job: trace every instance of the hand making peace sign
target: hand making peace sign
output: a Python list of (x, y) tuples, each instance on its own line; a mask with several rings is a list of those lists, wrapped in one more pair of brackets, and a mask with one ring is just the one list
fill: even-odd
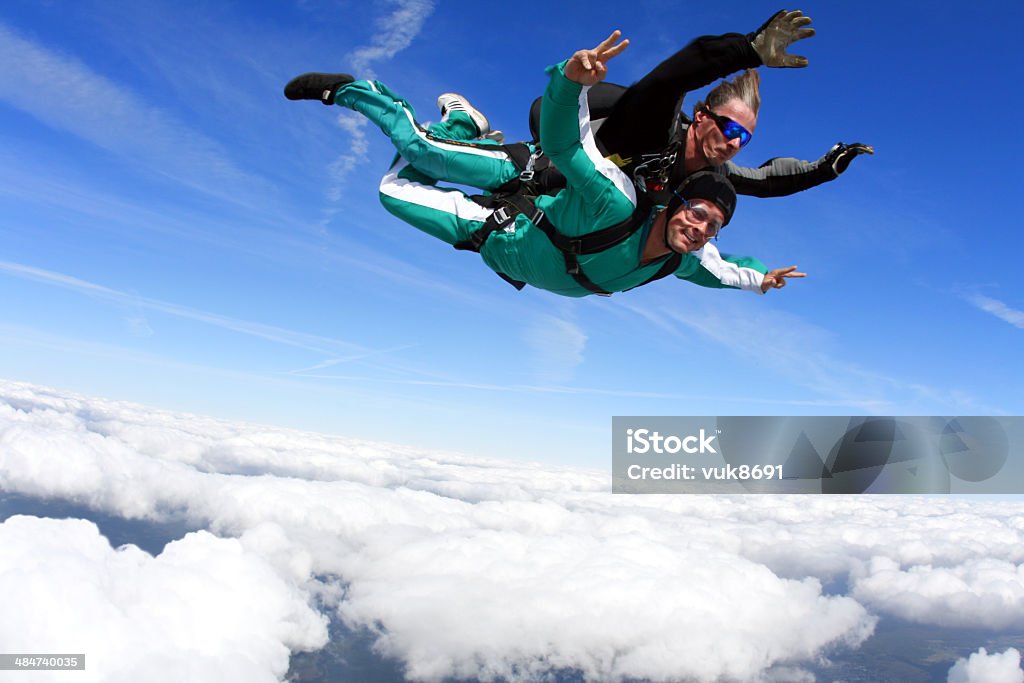
[(609, 37), (593, 49), (578, 51), (567, 61), (564, 72), (566, 77), (570, 80), (585, 86), (591, 86), (603, 80), (607, 73), (606, 62), (623, 51), (629, 44), (628, 38), (616, 44), (621, 35), (621, 31), (615, 30)]
[(796, 271), (797, 266), (791, 266), (772, 270), (765, 274), (760, 290), (764, 293), (774, 288), (779, 289), (785, 287), (787, 282), (787, 278), (801, 278), (806, 277), (806, 273)]

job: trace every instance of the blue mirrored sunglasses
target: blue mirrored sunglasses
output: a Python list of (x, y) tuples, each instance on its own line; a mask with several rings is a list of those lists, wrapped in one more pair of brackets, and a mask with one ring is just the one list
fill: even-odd
[(700, 110), (714, 120), (717, 126), (727, 140), (740, 139), (740, 147), (744, 146), (750, 141), (752, 134), (744, 127), (732, 119), (728, 117), (714, 113), (706, 105)]

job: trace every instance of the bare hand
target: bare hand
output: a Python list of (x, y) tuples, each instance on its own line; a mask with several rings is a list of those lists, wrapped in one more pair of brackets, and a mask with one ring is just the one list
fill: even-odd
[(776, 269), (768, 272), (764, 277), (761, 287), (761, 292), (766, 293), (769, 289), (776, 288), (780, 289), (786, 286), (786, 278), (802, 278), (806, 277), (806, 273), (796, 271), (797, 266), (791, 266), (789, 267)]
[(609, 37), (593, 49), (577, 51), (567, 62), (565, 68), (565, 76), (570, 80), (585, 86), (593, 85), (603, 80), (607, 73), (606, 62), (623, 51), (629, 45), (629, 40), (625, 39), (615, 44), (621, 35), (621, 31), (615, 30)]

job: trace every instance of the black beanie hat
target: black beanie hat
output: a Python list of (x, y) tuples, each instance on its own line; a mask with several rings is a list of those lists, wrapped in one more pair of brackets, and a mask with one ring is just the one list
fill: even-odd
[(679, 210), (682, 200), (701, 199), (709, 201), (717, 205), (722, 211), (724, 215), (723, 227), (730, 222), (736, 206), (737, 197), (734, 187), (727, 177), (719, 173), (708, 171), (698, 171), (685, 179), (678, 187), (667, 208), (669, 218)]

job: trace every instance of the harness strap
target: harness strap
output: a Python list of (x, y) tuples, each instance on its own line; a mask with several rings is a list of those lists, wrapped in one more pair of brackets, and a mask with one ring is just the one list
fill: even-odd
[(454, 244), (455, 249), (479, 252), (483, 245), (491, 234), (510, 228), (514, 225), (516, 217), (520, 214), (527, 214), (532, 222), (538, 223), (545, 214), (534, 205), (533, 197), (515, 194), (498, 199), (498, 208), (493, 211), (480, 228), (473, 232), (467, 240)]
[(512, 143), (501, 147), (506, 151), (515, 168), (521, 173), (493, 190), (493, 194), (501, 196), (515, 194), (538, 195), (546, 192), (539, 180), (538, 175), (550, 172), (551, 166), (550, 160), (539, 146), (531, 147), (524, 143)]
[(625, 241), (641, 228), (649, 216), (652, 205), (646, 196), (640, 192), (638, 196), (638, 203), (630, 217), (619, 223), (606, 228), (579, 236), (572, 237), (560, 232), (544, 215), (539, 222), (533, 221), (548, 237), (554, 246), (562, 252), (577, 255), (587, 255), (601, 252), (611, 248)]
[(521, 171), (519, 179), (524, 182), (529, 182), (533, 180), (535, 173), (535, 167), (538, 161), (543, 155), (542, 149), (538, 146), (527, 160), (525, 166)]
[(589, 291), (600, 296), (611, 296), (612, 293), (602, 288), (592, 281), (582, 270), (575, 254), (562, 251), (566, 267), (566, 272), (573, 278), (575, 282)]
[(518, 290), (522, 290), (526, 286), (525, 282), (516, 280), (505, 274), (500, 272), (495, 272), (499, 277), (514, 287)]
[[(555, 247), (562, 253), (567, 274), (571, 276), (580, 286), (595, 294), (609, 297), (611, 293), (594, 283), (583, 271), (578, 260), (578, 255), (596, 253), (595, 251), (584, 251), (583, 238), (571, 238), (559, 232), (546, 215), (542, 215), (535, 225), (544, 232)], [(632, 231), (623, 230), (624, 239), (630, 235)], [(620, 224), (612, 228), (623, 226)]]
[[(595, 294), (609, 297), (611, 293), (595, 283), (583, 272), (577, 256), (599, 253), (624, 241), (634, 234), (646, 221), (650, 212), (650, 205), (645, 195), (640, 195), (641, 199), (630, 218), (618, 224), (599, 231), (575, 238), (571, 238), (558, 231), (545, 215), (541, 216), (540, 221), (535, 223), (548, 237), (552, 244), (562, 252), (566, 267), (566, 272), (582, 287)], [(673, 255), (658, 272), (642, 284), (647, 284), (657, 279), (663, 278), (677, 269), (681, 260), (680, 255)]]

